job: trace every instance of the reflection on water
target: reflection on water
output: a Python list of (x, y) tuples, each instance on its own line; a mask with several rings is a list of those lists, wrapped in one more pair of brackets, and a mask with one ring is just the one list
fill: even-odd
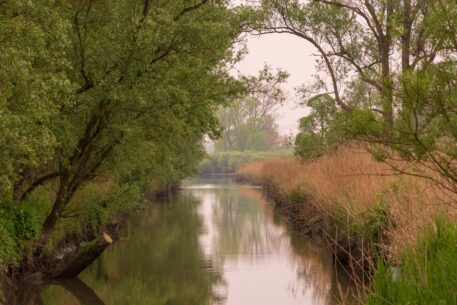
[(60, 282), (39, 289), (34, 298), (30, 298), (28, 304), (76, 304), (103, 304), (202, 305), (209, 304), (250, 305), (254, 304), (269, 305), (316, 304), (329, 305), (338, 304), (336, 298), (337, 286), (330, 257), (326, 251), (303, 238), (291, 235), (286, 226), (275, 218), (273, 206), (266, 201), (260, 189), (234, 184), (228, 179), (209, 180), (195, 180), (183, 190), (178, 197), (152, 206), (130, 221), (123, 233), (121, 240), (106, 252), (76, 280)]

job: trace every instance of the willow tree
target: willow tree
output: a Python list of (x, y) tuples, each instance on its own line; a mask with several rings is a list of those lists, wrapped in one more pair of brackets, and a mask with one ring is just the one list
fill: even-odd
[[(44, 1), (3, 1), (0, 5), (0, 45), (0, 81), (3, 87), (0, 95), (1, 139), (1, 188), (2, 201), (21, 205), (40, 188), (49, 184), (49, 208), (34, 248), (34, 256), (39, 260), (63, 215), (82, 188), (90, 182), (108, 176), (112, 184), (125, 193), (138, 188), (139, 183), (147, 184), (153, 177), (176, 181), (191, 173), (203, 153), (201, 141), (205, 135), (215, 136), (218, 132), (218, 124), (213, 112), (243, 88), (228, 75), (228, 63), (236, 58), (232, 52), (232, 45), (239, 35), (240, 19), (236, 12), (228, 8), (226, 1), (192, 0), (162, 1), (139, 0), (97, 1)], [(110, 203), (105, 201), (101, 209), (110, 209)], [(98, 237), (99, 231), (90, 234)]]
[[(381, 143), (395, 149), (396, 156), (389, 150), (377, 149), (376, 154), (379, 159), (389, 162), (398, 171), (421, 176), (434, 180), (453, 192), (457, 192), (456, 162), (457, 152), (454, 147), (457, 140), (455, 136), (455, 60), (456, 56), (455, 41), (456, 30), (453, 16), (457, 10), (454, 1), (440, 0), (433, 1), (399, 0), (394, 1), (378, 0), (355, 1), (351, 0), (316, 0), (307, 2), (295, 0), (262, 0), (260, 8), (255, 9), (259, 18), (252, 28), (259, 34), (279, 33), (297, 36), (315, 47), (318, 57), (318, 77), (314, 84), (306, 88), (308, 94), (315, 95), (329, 94), (340, 111), (346, 113), (345, 120), (339, 127), (346, 127), (350, 136), (371, 142)], [(403, 159), (420, 163), (423, 170), (420, 174), (408, 170), (408, 165), (399, 167), (388, 161), (398, 157), (398, 152)], [(353, 90), (355, 85), (363, 87), (366, 94), (363, 98), (356, 95), (361, 90)], [(445, 180), (435, 179), (436, 172)]]

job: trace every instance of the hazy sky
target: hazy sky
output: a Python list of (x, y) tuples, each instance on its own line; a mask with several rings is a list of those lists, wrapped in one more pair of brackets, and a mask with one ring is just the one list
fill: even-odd
[(289, 34), (268, 34), (268, 35), (248, 37), (248, 45), (249, 53), (244, 60), (237, 64), (236, 68), (243, 74), (256, 75), (258, 71), (262, 69), (265, 63), (269, 64), (273, 69), (279, 68), (288, 72), (290, 76), (284, 88), (288, 95), (288, 102), (278, 112), (278, 122), (280, 133), (287, 134), (291, 129), (295, 133), (298, 126), (298, 119), (307, 114), (306, 108), (302, 106), (297, 106), (297, 99), (294, 88), (305, 83), (309, 83), (312, 79), (311, 77), (314, 72), (315, 58), (312, 54), (316, 52), (312, 46), (304, 41), (304, 40)]

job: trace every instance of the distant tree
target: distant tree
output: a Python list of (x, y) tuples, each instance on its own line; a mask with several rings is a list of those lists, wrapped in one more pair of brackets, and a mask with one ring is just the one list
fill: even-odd
[(241, 98), (236, 99), (227, 106), (220, 109), (218, 113), (218, 117), (222, 127), (222, 137), (216, 144), (217, 149), (222, 150), (266, 150), (278, 147), (278, 141), (279, 135), (277, 129), (277, 125), (274, 118), (275, 111), (284, 103), (285, 97), (280, 87), (287, 77), (286, 72), (278, 71), (276, 75), (270, 71), (269, 67), (265, 67), (258, 76), (243, 79), (248, 83), (248, 94)]

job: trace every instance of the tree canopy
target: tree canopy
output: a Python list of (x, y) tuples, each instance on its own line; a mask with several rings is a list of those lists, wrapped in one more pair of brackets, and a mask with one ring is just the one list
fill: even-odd
[(194, 172), (197, 164), (204, 154), (202, 139), (207, 135), (213, 137), (219, 134), (218, 122), (214, 112), (244, 89), (241, 83), (228, 74), (229, 67), (238, 57), (232, 46), (240, 35), (242, 16), (228, 6), (228, 1), (166, 1), (135, 0), (101, 1), (88, 0), (74, 1), (15, 1), (1, 1), (0, 8), (0, 85), (0, 150), (0, 193), (3, 204), (23, 205), (39, 189), (49, 185), (48, 208), (35, 249), (35, 255), (39, 257), (67, 207), (89, 182), (109, 180), (112, 187), (128, 192), (150, 185), (152, 180), (175, 182)]
[[(345, 138), (361, 140), (366, 143), (378, 143), (369, 147), (379, 160), (389, 163), (396, 170), (402, 173), (422, 176), (433, 180), (452, 192), (457, 192), (456, 135), (456, 56), (457, 52), (455, 40), (456, 28), (455, 16), (457, 7), (453, 1), (439, 0), (426, 1), (404, 0), (389, 1), (317, 0), (305, 2), (297, 0), (262, 0), (260, 6), (249, 9), (256, 17), (251, 28), (259, 34), (277, 33), (297, 36), (316, 48), (319, 58), (315, 83), (301, 89), (305, 100), (312, 101), (318, 97), (325, 105), (328, 100), (319, 97), (330, 96), (336, 108), (333, 126), (344, 134)], [(322, 140), (305, 137), (311, 123), (313, 131), (322, 130), (319, 126), (322, 120), (316, 121), (314, 113), (302, 122), (303, 132), (297, 140), (304, 145), (314, 145)], [(400, 159), (408, 161), (405, 166), (395, 163)], [(411, 171), (411, 162), (420, 165)]]

